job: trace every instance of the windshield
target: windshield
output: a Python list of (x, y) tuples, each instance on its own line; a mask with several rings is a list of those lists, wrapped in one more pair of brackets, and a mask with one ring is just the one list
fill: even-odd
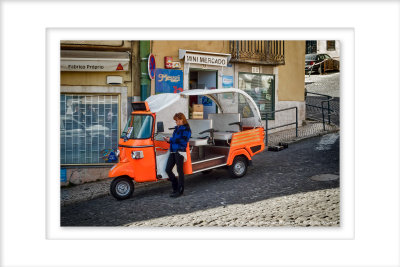
[(315, 54), (306, 54), (305, 59), (308, 60), (316, 60), (317, 55)]
[(153, 124), (153, 117), (150, 115), (131, 115), (129, 118), (124, 130), (122, 133), (121, 138), (134, 139), (147, 139), (151, 137)]

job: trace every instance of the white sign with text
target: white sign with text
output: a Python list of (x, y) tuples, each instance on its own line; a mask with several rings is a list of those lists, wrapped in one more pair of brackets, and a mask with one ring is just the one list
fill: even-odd
[(228, 62), (227, 57), (220, 56), (202, 55), (198, 54), (194, 54), (186, 53), (185, 56), (185, 63), (191, 63), (207, 65), (226, 66)]
[(129, 71), (129, 61), (120, 61), (122, 62), (112, 60), (108, 61), (103, 60), (99, 61), (87, 60), (88, 61), (82, 60), (61, 60), (61, 71), (87, 72), (100, 72)]

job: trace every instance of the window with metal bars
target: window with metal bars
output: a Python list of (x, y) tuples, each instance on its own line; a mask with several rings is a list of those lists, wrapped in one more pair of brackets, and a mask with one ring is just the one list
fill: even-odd
[(318, 53), (317, 52), (317, 41), (306, 41), (306, 54)]
[(119, 132), (118, 134), (119, 124), (119, 95), (103, 95), (61, 94), (60, 111), (60, 147), (61, 165), (92, 164), (105, 164), (104, 156), (107, 152), (118, 148)]
[(329, 41), (327, 41), (327, 51), (335, 51), (336, 47), (335, 49), (335, 41), (333, 40)]

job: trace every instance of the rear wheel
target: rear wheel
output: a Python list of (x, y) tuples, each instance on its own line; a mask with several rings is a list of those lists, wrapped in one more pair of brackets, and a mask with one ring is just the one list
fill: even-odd
[(127, 199), (131, 197), (134, 191), (134, 184), (131, 178), (127, 177), (116, 177), (112, 182), (110, 186), (110, 194), (118, 200), (122, 200)]
[(232, 165), (229, 166), (229, 171), (230, 175), (234, 178), (239, 178), (245, 175), (247, 171), (247, 168), (248, 164), (247, 159), (243, 156), (236, 156), (234, 160), (232, 164)]

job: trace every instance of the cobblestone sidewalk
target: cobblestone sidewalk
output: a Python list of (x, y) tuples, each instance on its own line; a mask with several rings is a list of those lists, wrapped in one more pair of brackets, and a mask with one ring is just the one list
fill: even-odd
[(295, 128), (274, 133), (269, 134), (268, 139), (268, 145), (271, 146), (277, 145), (281, 142), (291, 143), (307, 138), (309, 138), (326, 134), (339, 131), (339, 127), (335, 125), (331, 125), (325, 124), (325, 131), (322, 122), (306, 121), (306, 124), (303, 126), (298, 128), (298, 135), (296, 138), (296, 132)]

